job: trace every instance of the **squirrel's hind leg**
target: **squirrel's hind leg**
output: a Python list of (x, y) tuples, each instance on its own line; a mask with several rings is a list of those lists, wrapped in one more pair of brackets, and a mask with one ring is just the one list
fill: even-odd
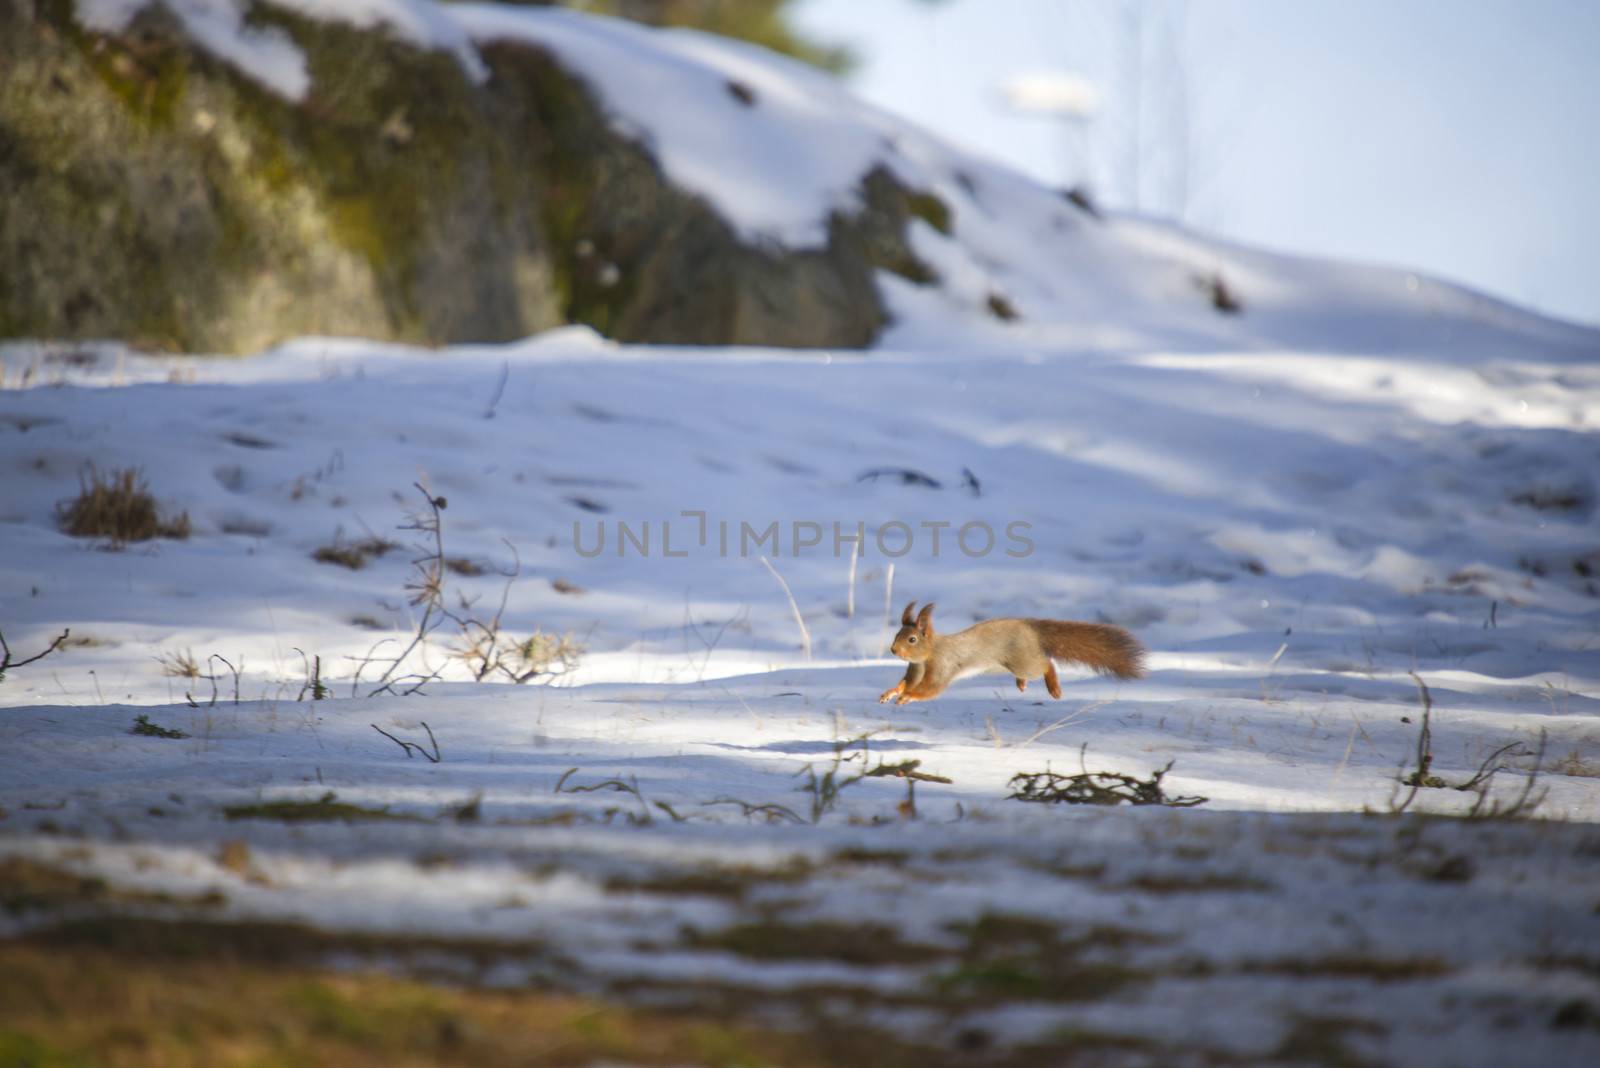
[(1054, 663), (1047, 661), (1044, 676), (1046, 686), (1052, 698), (1059, 698), (1063, 695)]

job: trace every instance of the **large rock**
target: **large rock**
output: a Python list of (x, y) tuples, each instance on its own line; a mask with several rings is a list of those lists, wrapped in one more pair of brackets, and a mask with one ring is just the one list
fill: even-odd
[(198, 47), (159, 3), (146, 8), (120, 33), (105, 36), (79, 27), (67, 0), (0, 0), (0, 337), (120, 337), (154, 348), (246, 353), (299, 334), (344, 334), (431, 344), (512, 339), (561, 323), (582, 322), (622, 341), (850, 347), (868, 344), (887, 320), (871, 274), (879, 266), (925, 282), (931, 275), (906, 248), (905, 223), (912, 213), (938, 223), (940, 205), (902, 188), (883, 170), (863, 177), (860, 211), (833, 217), (826, 248), (802, 252), (748, 245), (703, 201), (668, 185), (648, 151), (613, 131), (589, 90), (552, 56), (526, 45), (492, 44), (481, 49), (491, 77), (476, 85), (451, 54), (412, 47), (387, 32), (309, 21), (265, 4), (252, 4), (251, 19), (283, 28), (307, 57), (312, 84), (300, 103), (275, 94)]

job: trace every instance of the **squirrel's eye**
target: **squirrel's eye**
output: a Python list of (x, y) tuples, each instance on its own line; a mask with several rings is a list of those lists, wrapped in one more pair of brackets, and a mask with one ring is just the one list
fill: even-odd
[(914, 635), (908, 637), (908, 644), (916, 644), (918, 638)]

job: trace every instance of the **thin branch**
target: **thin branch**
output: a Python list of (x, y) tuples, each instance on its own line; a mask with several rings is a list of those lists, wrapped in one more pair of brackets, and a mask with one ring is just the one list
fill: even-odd
[(807, 661), (812, 660), (812, 644), (810, 635), (797, 604), (788, 584), (766, 556), (757, 557), (780, 585), (787, 598), (797, 626), (800, 631), (804, 653)]
[(1513, 755), (1522, 755), (1525, 751), (1522, 742), (1512, 742), (1498, 748), (1485, 759), (1471, 778), (1452, 787), (1460, 791), (1472, 790), (1482, 784), (1487, 784), (1497, 772), (1504, 770), (1506, 765), (1499, 763), (1499, 758), (1509, 752)]
[(855, 610), (855, 595), (856, 573), (861, 539), (852, 539), (852, 551), (850, 559), (847, 582), (847, 619), (853, 621)]
[(1023, 741), (1015, 743), (1014, 748), (1023, 748), (1047, 734), (1063, 727), (1071, 725), (1079, 721), (1093, 711), (1113, 703), (1115, 698), (1099, 700), (1083, 707), (1055, 722), (1039, 729)]
[(432, 550), (412, 561), (419, 575), (405, 587), (412, 592), (410, 604), (423, 607), (423, 615), (408, 643), (378, 680), (379, 686), (369, 696), (392, 690), (392, 677), (406, 659), (438, 627), (442, 610), (442, 590), (445, 553), (443, 542), (441, 513), (447, 503), (444, 497), (435, 497), (418, 481), (412, 485), (423, 496), (428, 508), (428, 514), (415, 514), (401, 529), (418, 531), (432, 537)]
[(46, 649), (35, 655), (19, 661), (13, 661), (11, 650), (4, 637), (3, 632), (0, 632), (0, 678), (4, 677), (5, 672), (9, 669), (24, 666), (42, 659), (58, 650), (70, 635), (70, 627), (55, 638)]
[[(219, 654), (211, 654), (208, 658), (208, 667), (212, 660), (220, 661), (228, 668), (233, 678), (233, 703), (236, 705), (240, 703), (240, 673), (244, 662), (242, 657), (240, 668), (236, 668), (229, 660)], [(212, 675), (215, 691), (215, 675)], [(215, 694), (212, 702), (215, 703)]]
[[(1416, 752), (1417, 770), (1409, 776), (1401, 776), (1400, 783), (1410, 788), (1404, 799), (1396, 805), (1391, 799), (1391, 811), (1397, 814), (1405, 812), (1414, 800), (1419, 789), (1425, 786), (1436, 787), (1445, 785), (1443, 780), (1430, 774), (1432, 760), (1431, 745), (1431, 694), (1427, 686), (1415, 671), (1410, 671), (1410, 675), (1417, 684), (1423, 709), (1421, 726), (1418, 735)], [(1401, 766), (1402, 773), (1405, 765), (1403, 759)]]
[(495, 417), (496, 408), (504, 393), (509, 377), (509, 360), (502, 364), (500, 375), (496, 387), (485, 412), (484, 419), (489, 420)]
[(427, 733), (432, 749), (432, 753), (419, 744), (403, 740), (373, 724), (369, 724), (376, 731), (401, 747), (408, 759), (415, 755), (420, 755), (431, 763), (436, 764), (441, 763), (441, 755), (437, 741), (430, 727), (424, 721), (420, 724)]
[(879, 658), (883, 657), (887, 649), (890, 635), (894, 633), (892, 609), (893, 582), (895, 566), (891, 561), (886, 568), (884, 607), (884, 629), (881, 633), (881, 638), (878, 653)]
[(895, 777), (915, 781), (932, 782), (942, 784), (953, 784), (953, 779), (920, 771), (921, 760), (916, 759), (908, 759), (889, 766), (881, 762), (874, 768), (863, 773), (862, 777)]
[(787, 807), (776, 803), (752, 804), (736, 798), (724, 797), (702, 803), (708, 807), (718, 805), (735, 805), (739, 807), (746, 818), (756, 815), (766, 815), (768, 819), (783, 818), (802, 825), (807, 823), (802, 817)]

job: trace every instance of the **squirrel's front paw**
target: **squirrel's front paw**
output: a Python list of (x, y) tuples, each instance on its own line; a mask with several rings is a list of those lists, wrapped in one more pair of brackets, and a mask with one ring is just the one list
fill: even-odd
[(878, 699), (878, 703), (885, 703), (896, 697), (900, 693), (900, 689), (897, 687), (885, 691)]

